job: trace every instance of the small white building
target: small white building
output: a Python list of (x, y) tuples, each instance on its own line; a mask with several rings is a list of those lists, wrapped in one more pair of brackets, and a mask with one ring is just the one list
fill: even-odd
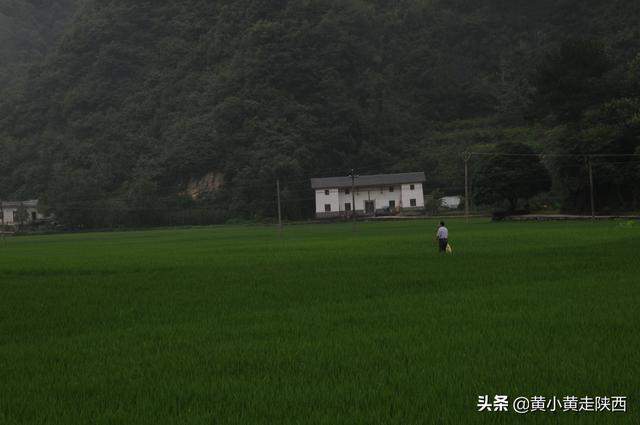
[(357, 176), (353, 182), (350, 176), (343, 177), (311, 178), (311, 186), (315, 191), (316, 217), (321, 218), (348, 216), (352, 214), (352, 208), (359, 215), (390, 214), (411, 211), (419, 211), (424, 209), (423, 183), (426, 179), (424, 172), (371, 175)]
[(454, 209), (458, 208), (461, 202), (461, 197), (459, 196), (444, 196), (446, 197), (441, 198), (441, 206), (445, 208)]
[[(38, 200), (29, 200), (27, 201), (6, 201), (0, 202), (0, 226), (4, 225), (9, 226), (15, 226), (21, 224), (31, 224), (39, 220), (45, 219), (45, 217), (42, 213), (38, 211)], [(23, 213), (23, 217), (19, 216)]]

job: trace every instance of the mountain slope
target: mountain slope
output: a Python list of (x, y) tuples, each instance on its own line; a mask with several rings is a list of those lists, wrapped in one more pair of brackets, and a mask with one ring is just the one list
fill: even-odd
[(32, 64), (41, 60), (50, 50), (75, 11), (75, 0), (0, 0), (0, 94), (17, 81), (28, 69)]
[[(159, 199), (178, 203), (188, 182), (213, 172), (224, 177), (224, 186), (204, 198), (230, 216), (273, 214), (272, 184), (277, 176), (283, 181), (289, 216), (303, 216), (309, 208), (307, 177), (315, 175), (343, 174), (353, 166), (364, 172), (425, 169), (432, 187), (459, 187), (459, 153), (471, 144), (489, 144), (510, 137), (533, 137), (540, 132), (522, 121), (531, 93), (530, 76), (540, 59), (566, 37), (587, 36), (604, 40), (621, 63), (638, 51), (638, 5), (636, 1), (472, 1), (468, 0), (412, 1), (317, 0), (306, 2), (250, 0), (209, 2), (205, 0), (165, 1), (84, 1), (77, 16), (66, 26), (54, 52), (30, 68), (26, 84), (0, 103), (0, 142), (5, 155), (0, 165), (0, 189), (5, 195), (40, 196), (61, 212), (109, 206), (146, 209), (159, 208)], [(475, 126), (456, 139), (457, 125)], [(32, 8), (31, 20), (42, 21)]]

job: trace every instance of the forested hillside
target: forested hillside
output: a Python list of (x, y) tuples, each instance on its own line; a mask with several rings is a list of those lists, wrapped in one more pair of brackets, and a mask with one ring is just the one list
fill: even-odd
[(75, 10), (75, 0), (0, 0), (0, 94), (26, 73), (31, 65), (45, 57), (60, 35)]
[[(3, 97), (0, 102), (0, 197), (40, 197), (61, 219), (73, 224), (102, 225), (138, 220), (156, 222), (160, 213), (195, 206), (208, 210), (208, 220), (273, 216), (276, 177), (282, 180), (286, 216), (292, 218), (306, 217), (313, 205), (308, 180), (310, 176), (345, 175), (351, 167), (361, 172), (426, 171), (428, 181), (425, 188), (460, 194), (463, 174), (460, 153), (467, 149), (490, 151), (497, 142), (525, 142), (538, 151), (584, 153), (633, 153), (639, 145), (640, 112), (640, 6), (638, 0), (543, 0), (320, 0), (298, 1), (273, 0), (181, 1), (102, 0), (2, 2), (0, 52)], [(631, 209), (640, 207), (637, 162), (618, 160), (598, 165), (602, 209)], [(585, 209), (585, 171), (574, 163), (551, 161), (555, 193), (565, 210)]]

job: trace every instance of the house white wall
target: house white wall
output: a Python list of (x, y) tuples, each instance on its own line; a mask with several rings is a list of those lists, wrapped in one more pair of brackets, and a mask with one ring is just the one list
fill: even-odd
[[(365, 211), (365, 201), (374, 201), (375, 205), (375, 209), (381, 209), (389, 206), (389, 201), (395, 201), (395, 206), (400, 207), (401, 194), (400, 191), (400, 186), (379, 186), (375, 187), (361, 187), (355, 189), (356, 211)], [(393, 187), (393, 191), (389, 191), (390, 187)]]
[(337, 188), (333, 189), (324, 189), (316, 190), (316, 213), (326, 213), (325, 205), (329, 204), (331, 207), (331, 213), (335, 213), (341, 211), (339, 201), (339, 196), (338, 189)]
[[(415, 208), (424, 208), (424, 199), (422, 183), (412, 183), (410, 184), (403, 184), (401, 189), (402, 197), (402, 208), (412, 208), (410, 200), (415, 198), (416, 202)], [(413, 189), (410, 188), (413, 186)]]
[[(415, 208), (424, 208), (424, 200), (422, 183), (412, 183), (414, 184), (393, 185), (369, 187), (355, 187), (355, 210), (359, 212), (365, 211), (365, 201), (374, 201), (376, 210), (378, 210), (389, 207), (390, 201), (395, 201), (395, 208), (411, 208), (410, 199), (416, 199), (416, 204)], [(319, 189), (315, 191), (316, 207), (316, 213), (320, 215), (326, 215), (325, 205), (329, 204), (331, 207), (330, 215), (337, 215), (346, 211), (345, 206), (346, 203), (352, 204), (352, 195), (349, 188), (333, 188), (331, 189)]]
[[(0, 208), (0, 225), (4, 224), (5, 225), (11, 226), (19, 224), (16, 218), (20, 207), (18, 206), (14, 206), (12, 202), (10, 205), (5, 205)], [(25, 223), (29, 223), (34, 221), (34, 215), (36, 220), (41, 220), (45, 218), (44, 214), (39, 213), (36, 206), (26, 205), (25, 206), (28, 216), (28, 217)]]

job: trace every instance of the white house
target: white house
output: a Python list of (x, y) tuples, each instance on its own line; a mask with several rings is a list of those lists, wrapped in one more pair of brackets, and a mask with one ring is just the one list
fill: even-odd
[[(386, 174), (357, 176), (353, 182), (351, 177), (339, 177), (317, 178), (311, 179), (311, 186), (315, 190), (316, 212), (316, 217), (321, 218), (345, 216), (350, 216), (353, 207), (357, 215), (373, 215), (391, 212), (416, 211), (424, 208), (424, 198), (422, 185), (425, 180), (425, 174), (421, 171), (412, 173)], [(352, 205), (355, 197), (355, 206)]]
[[(38, 200), (30, 200), (26, 201), (8, 201), (0, 202), (0, 225), (14, 226), (20, 224), (28, 224), (44, 219), (45, 217), (42, 213), (38, 211)], [(20, 215), (22, 209), (23, 212), (22, 223)]]

